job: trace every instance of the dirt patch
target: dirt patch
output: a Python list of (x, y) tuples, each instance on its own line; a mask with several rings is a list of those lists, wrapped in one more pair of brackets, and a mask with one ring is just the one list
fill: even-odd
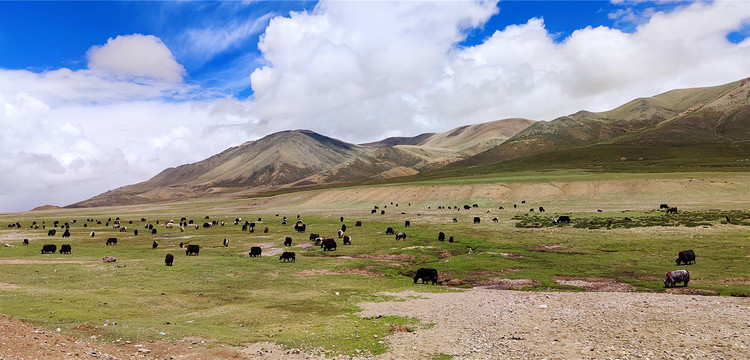
[(571, 286), (582, 288), (587, 291), (602, 292), (630, 292), (638, 290), (635, 286), (624, 283), (620, 283), (613, 279), (590, 277), (554, 277), (553, 280), (560, 285)]
[(412, 331), (408, 326), (404, 325), (397, 325), (392, 327), (388, 330), (391, 332), (412, 332)]
[(24, 238), (32, 240), (38, 239), (39, 233), (30, 232), (22, 231), (4, 231), (0, 233), (0, 241), (5, 242), (9, 242), (7, 241), (21, 243)]
[(14, 259), (13, 259), (0, 259), (0, 265), (33, 265), (56, 264), (80, 264), (95, 263), (98, 261), (92, 261), (70, 260), (51, 260), (47, 261), (43, 260)]
[(12, 289), (19, 288), (19, 286), (15, 284), (10, 283), (6, 283), (0, 282), (0, 289)]
[[(402, 250), (421, 249), (431, 249), (436, 247), (430, 246), (410, 246), (408, 247), (401, 248)], [(391, 250), (397, 250), (400, 248), (391, 248)]]
[(565, 250), (568, 248), (564, 246), (559, 244), (553, 244), (551, 245), (542, 245), (534, 246), (530, 247), (530, 250), (535, 251), (545, 252), (550, 251), (560, 251)]
[(443, 259), (454, 256), (455, 254), (452, 253), (447, 251), (441, 251), (439, 255), (441, 259)]
[(379, 255), (363, 254), (356, 255), (350, 255), (355, 258), (369, 259), (381, 261), (401, 261), (412, 260), (417, 257), (415, 255), (401, 254), (383, 254)]
[(731, 279), (719, 280), (717, 281), (718, 283), (723, 284), (750, 284), (750, 278), (729, 278)]
[(369, 277), (383, 277), (383, 274), (378, 274), (370, 272), (365, 268), (354, 268), (352, 269), (348, 269), (345, 271), (334, 271), (322, 269), (309, 269), (305, 270), (292, 274), (293, 276), (304, 277), (316, 276), (325, 275), (359, 275)]
[(505, 257), (512, 258), (523, 258), (527, 256), (517, 253), (501, 253), (499, 254)]
[(478, 284), (477, 288), (500, 289), (506, 289), (519, 290), (525, 287), (531, 286), (535, 286), (540, 283), (534, 280), (528, 279), (516, 279), (498, 278), (496, 277), (483, 281)]
[(664, 291), (670, 293), (676, 294), (699, 295), (718, 295), (718, 291), (712, 290), (683, 287), (676, 288), (669, 288)]

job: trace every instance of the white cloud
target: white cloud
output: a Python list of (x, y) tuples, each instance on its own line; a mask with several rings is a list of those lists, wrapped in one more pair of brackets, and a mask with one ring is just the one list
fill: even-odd
[(289, 17), (272, 18), (258, 45), (268, 65), (256, 70), (251, 77), (254, 94), (253, 112), (259, 118), (279, 124), (310, 128), (341, 138), (357, 140), (383, 133), (387, 128), (414, 129), (409, 103), (404, 101), (402, 95), (417, 92), (423, 87), (439, 79), (446, 64), (446, 58), (456, 44), (465, 38), (464, 31), (487, 21), (498, 10), (493, 2), (323, 2), (318, 4), (312, 12), (291, 13)]
[(750, 11), (743, 2), (694, 3), (663, 13), (646, 9), (640, 14), (642, 23), (632, 34), (605, 27), (579, 29), (560, 43), (545, 29), (543, 19), (531, 19), (525, 24), (510, 26), (497, 32), (480, 44), (466, 48), (456, 47), (464, 36), (462, 29), (483, 24), (496, 10), (495, 3), (460, 3), (460, 8), (452, 7), (457, 3), (358, 3), (323, 1), (310, 13), (298, 13), (272, 19), (258, 46), (269, 64), (255, 71), (251, 78), (256, 100), (251, 105), (254, 114), (264, 120), (284, 126), (304, 127), (354, 141), (375, 140), (386, 135), (412, 135), (424, 131), (442, 131), (459, 125), (515, 116), (547, 120), (582, 109), (605, 110), (633, 99), (680, 87), (717, 85), (750, 75), (747, 46), (729, 43), (724, 37), (750, 18)]
[[(749, 76), (750, 40), (734, 45), (724, 37), (750, 19), (750, 10), (741, 2), (696, 3), (667, 13), (655, 13), (631, 34), (605, 27), (579, 29), (561, 42), (556, 42), (540, 18), (499, 30), (477, 46), (459, 47), (467, 29), (481, 26), (498, 11), (495, 2), (322, 2), (311, 12), (301, 12), (271, 19), (258, 45), (265, 65), (252, 72), (253, 99), (242, 101), (230, 98), (214, 99), (216, 91), (182, 83), (184, 71), (160, 39), (141, 35), (120, 36), (89, 52), (89, 70), (59, 69), (40, 73), (0, 69), (0, 141), (0, 202), (5, 210), (22, 210), (49, 203), (63, 206), (111, 189), (145, 180), (165, 168), (203, 159), (231, 147), (279, 130), (306, 128), (353, 143), (393, 136), (409, 136), (428, 131), (444, 131), (457, 126), (511, 117), (547, 120), (583, 109), (596, 111), (609, 109), (632, 99), (682, 87), (717, 85)], [(229, 48), (251, 30), (231, 30), (231, 26), (221, 38)], [(133, 59), (138, 66), (116, 61), (117, 54), (125, 57), (137, 53), (148, 59)]]
[(182, 40), (185, 48), (183, 51), (193, 57), (199, 57), (201, 61), (206, 61), (223, 52), (229, 49), (235, 48), (252, 36), (262, 32), (264, 28), (273, 14), (269, 13), (257, 18), (242, 22), (236, 21), (220, 26), (211, 26), (204, 28), (197, 28), (189, 30), (185, 32)]
[(177, 62), (172, 53), (160, 39), (152, 35), (133, 34), (133, 35), (118, 36), (114, 39), (110, 38), (105, 45), (92, 47), (87, 54), (89, 69), (103, 71), (122, 76), (147, 77), (174, 83), (181, 82), (185, 73), (184, 67)]

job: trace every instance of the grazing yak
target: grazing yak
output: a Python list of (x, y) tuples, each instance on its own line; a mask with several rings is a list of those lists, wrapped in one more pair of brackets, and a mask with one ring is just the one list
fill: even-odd
[(306, 230), (306, 224), (300, 223), (296, 223), (298, 224), (295, 224), (294, 228), (297, 232), (304, 233)]
[(473, 219), (473, 223), (475, 224), (479, 224), (481, 221), (480, 217), (474, 217)]
[(317, 237), (314, 241), (314, 246), (321, 246), (324, 239), (321, 237)]
[(341, 217), (340, 218), (340, 222), (343, 222), (344, 220), (343, 216)]
[(344, 224), (342, 224), (341, 228), (342, 229), (340, 230), (345, 232), (347, 229), (346, 225)]
[(662, 203), (664, 204), (661, 204), (659, 208), (660, 210), (663, 209), (669, 209), (669, 208), (668, 204)]
[(494, 222), (498, 222), (500, 220), (496, 217), (495, 217), (491, 220)]
[(337, 246), (335, 239), (331, 238), (327, 238), (322, 241), (322, 242), (320, 246), (322, 247), (324, 251), (331, 251), (336, 250)]
[(394, 229), (392, 227), (388, 227), (386, 230), (385, 234), (388, 235), (393, 235), (394, 233)]
[(452, 220), (455, 224), (456, 223), (458, 222), (457, 218), (454, 217)]
[(346, 245), (351, 245), (351, 237), (349, 235), (345, 235), (343, 238), (343, 244)]
[(685, 270), (677, 270), (675, 271), (669, 272), (666, 274), (666, 278), (664, 282), (664, 287), (668, 288), (670, 287), (674, 287), (677, 282), (683, 282), (686, 288), (690, 279), (689, 271)]
[(428, 268), (421, 268), (417, 270), (416, 274), (413, 279), (415, 284), (421, 279), (423, 285), (430, 282), (434, 285), (438, 284), (437, 283), (438, 277), (438, 273), (436, 269)]
[(95, 233), (93, 230), (90, 234), (90, 237), (93, 238), (95, 237)]
[(296, 254), (293, 252), (283, 252), (279, 258), (280, 261), (287, 262), (295, 262), (296, 260)]
[(27, 239), (23, 239), (23, 245), (29, 245), (29, 240)]
[(66, 227), (66, 229), (62, 236), (64, 238), (69, 238), (71, 235), (68, 229)]
[(269, 232), (269, 228), (267, 227), (264, 228), (264, 233), (268, 233)]
[(260, 257), (262, 252), (262, 248), (258, 246), (255, 246), (251, 247), (249, 254), (250, 257)]
[(404, 224), (404, 227), (410, 227), (410, 221), (408, 220), (406, 220)]
[(406, 234), (404, 232), (400, 232), (395, 236), (395, 240), (406, 240)]
[(466, 210), (467, 210), (471, 209), (471, 206), (467, 205), (465, 205), (462, 207)]
[(344, 234), (344, 231), (340, 230), (338, 230), (337, 234), (338, 238), (342, 238)]
[(195, 244), (189, 244), (188, 246), (187, 244), (186, 255), (189, 256), (193, 256), (191, 255), (197, 256), (199, 255), (199, 251), (200, 249), (199, 245)]
[(311, 241), (315, 241), (319, 236), (320, 238), (320, 235), (316, 233), (311, 233), (309, 237), (310, 242)]
[(383, 215), (385, 215), (385, 210), (381, 210), (380, 214)]
[(284, 242), (284, 246), (291, 246), (292, 244), (292, 238), (290, 237), (286, 237)]
[(695, 256), (694, 252), (691, 248), (690, 250), (680, 251), (679, 250), (678, 257), (676, 260), (676, 264), (679, 265), (683, 263), (686, 265), (692, 263), (690, 262), (695, 263)]
[(70, 244), (62, 244), (60, 250), (60, 254), (71, 254), (71, 251), (72, 249)]
[(666, 211), (667, 214), (674, 213), (675, 215), (678, 211), (677, 207), (669, 207)]
[(152, 235), (156, 235), (157, 234), (157, 230), (158, 229), (155, 228), (151, 229), (151, 233)]
[(155, 240), (153, 240), (152, 245), (152, 249), (157, 249), (158, 245), (158, 242)]
[(50, 229), (52, 230), (48, 230), (48, 234), (46, 235), (51, 236), (55, 236), (56, 234), (56, 230), (54, 229)]
[(540, 206), (539, 208), (539, 212), (545, 212), (545, 209), (544, 208)]
[(57, 249), (57, 246), (54, 244), (45, 244), (41, 250), (42, 255), (43, 254), (46, 254), (55, 253)]
[(223, 241), (223, 245), (224, 247), (228, 247), (229, 241), (228, 242), (228, 238), (225, 237)]
[(171, 253), (167, 253), (165, 257), (165, 265), (168, 266), (172, 266), (173, 264), (174, 257)]
[(567, 223), (569, 224), (571, 219), (570, 218), (569, 216), (564, 215), (557, 217), (552, 219), (554, 224)]
[(450, 242), (448, 243), (453, 243), (454, 241), (454, 237), (452, 236), (450, 236), (448, 241)]
[(362, 226), (362, 222), (360, 221), (356, 221), (355, 226), (356, 227), (360, 227)]
[(445, 240), (445, 236), (444, 232), (439, 232), (438, 236), (438, 240), (440, 241), (444, 241)]
[(371, 210), (371, 214), (376, 214), (377, 212), (377, 210), (373, 209)]
[(117, 245), (117, 238), (108, 238), (106, 242), (106, 244), (107, 246), (112, 245)]

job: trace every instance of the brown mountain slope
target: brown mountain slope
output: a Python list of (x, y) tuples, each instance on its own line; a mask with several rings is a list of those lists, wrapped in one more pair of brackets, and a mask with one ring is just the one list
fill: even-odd
[[(747, 114), (747, 98), (742, 95), (747, 93), (747, 80), (711, 87), (674, 90), (653, 97), (637, 99), (612, 110), (597, 113), (582, 111), (547, 122), (538, 122), (509, 139), (501, 145), (460, 162), (451, 165), (452, 168), (500, 163), (504, 161), (557, 150), (604, 143), (633, 143), (665, 141), (690, 144), (696, 140), (717, 139), (709, 134), (720, 126), (728, 130), (747, 129), (749, 121), (743, 121), (743, 114)], [(709, 126), (713, 122), (717, 126)]]
[(632, 138), (626, 137), (619, 139), (618, 143), (640, 144), (662, 144), (695, 143), (729, 142), (750, 140), (750, 77), (740, 82), (738, 86), (723, 94), (704, 103), (699, 103), (683, 111), (678, 115), (655, 126)]
[(418, 135), (414, 137), (394, 137), (371, 143), (361, 144), (363, 146), (381, 147), (388, 146), (402, 146), (407, 145), (431, 148), (442, 148), (460, 151), (467, 150), (468, 153), (477, 153), (496, 146), (535, 123), (536, 121), (518, 118), (512, 118), (483, 123), (463, 126), (441, 133), (427, 133)]
[(304, 184), (352, 181), (367, 179), (382, 179), (416, 174), (424, 170), (442, 166), (495, 147), (536, 122), (531, 120), (514, 118), (473, 125), (462, 126), (443, 133), (422, 134), (414, 137), (390, 138), (381, 141), (362, 145), (379, 147), (372, 151), (361, 155), (355, 159), (335, 167), (329, 171), (305, 179)]
[(157, 200), (167, 200), (198, 196), (204, 194), (253, 187), (265, 187), (291, 183), (320, 172), (328, 170), (365, 152), (367, 148), (326, 137), (310, 131), (297, 130), (275, 133), (258, 140), (248, 142), (201, 161), (167, 169), (147, 181), (110, 191), (85, 201), (70, 205), (70, 207), (81, 207), (136, 203)]

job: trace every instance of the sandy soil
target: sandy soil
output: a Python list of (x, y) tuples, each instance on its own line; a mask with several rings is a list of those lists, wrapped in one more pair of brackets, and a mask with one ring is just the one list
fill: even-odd
[[(370, 318), (382, 315), (393, 315), (417, 318), (424, 324), (410, 332), (397, 331), (384, 340), (390, 347), (390, 351), (373, 359), (430, 359), (439, 354), (453, 355), (455, 359), (641, 359), (750, 359), (750, 299), (706, 296), (614, 292), (548, 293), (474, 289), (452, 293), (428, 293), (408, 292), (393, 294), (398, 300), (386, 302), (361, 304), (361, 316)], [(0, 359), (65, 359), (69, 358), (100, 359), (325, 359), (318, 350), (307, 352), (294, 349), (284, 349), (273, 343), (250, 344), (244, 347), (206, 346), (201, 339), (188, 339), (173, 343), (160, 342), (132, 343), (119, 346), (75, 339), (55, 333), (44, 332), (16, 319), (2, 315), (0, 319)], [(579, 281), (595, 282), (590, 278)]]

